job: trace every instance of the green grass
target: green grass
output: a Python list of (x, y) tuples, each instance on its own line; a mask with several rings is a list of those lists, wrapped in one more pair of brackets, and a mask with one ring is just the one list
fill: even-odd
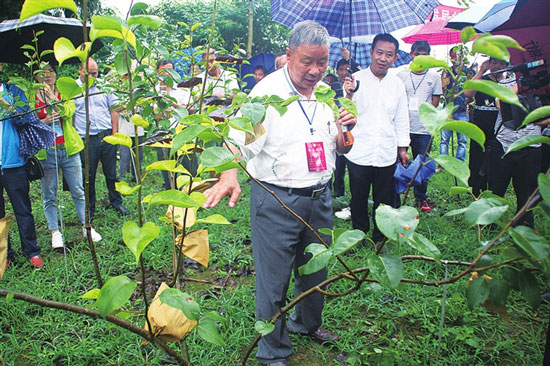
[[(392, 291), (368, 283), (358, 291), (344, 298), (327, 299), (324, 314), (324, 325), (340, 334), (340, 340), (332, 347), (320, 346), (303, 337), (291, 335), (295, 353), (289, 360), (290, 366), (341, 365), (336, 359), (347, 358), (350, 365), (541, 365), (550, 308), (544, 303), (536, 314), (516, 291), (512, 293), (508, 301), (509, 325), (500, 320), (498, 315), (481, 307), (469, 311), (464, 298), (466, 280), (446, 286), (445, 325), (441, 330), (440, 322), (444, 288), (404, 284)], [(21, 301), (0, 301), (0, 365), (162, 365), (166, 354), (151, 346), (141, 346), (141, 338), (100, 320), (94, 320), (71, 313), (41, 307)], [(254, 265), (251, 252), (248, 207), (249, 184), (242, 178), (243, 195), (236, 208), (228, 208), (225, 201), (211, 213), (220, 213), (233, 222), (231, 226), (210, 226), (210, 266), (206, 269), (187, 269), (182, 288), (196, 297), (204, 309), (221, 313), (227, 320), (220, 330), (226, 343), (224, 349), (205, 342), (193, 331), (187, 338), (192, 365), (235, 366), (254, 336)], [(62, 192), (66, 239), (75, 245), (67, 254), (67, 281), (64, 256), (50, 250), (50, 236), (42, 210), (39, 182), (32, 183), (33, 211), (45, 266), (40, 272), (32, 270), (27, 260), (20, 255), (20, 245), (14, 222), (10, 233), (18, 257), (0, 283), (0, 287), (48, 299), (86, 306), (89, 302), (78, 297), (97, 286), (89, 249), (83, 239), (70, 194)], [(460, 217), (443, 217), (446, 212), (466, 205), (472, 200), (466, 196), (449, 196), (447, 192), (453, 181), (447, 173), (438, 173), (430, 181), (429, 195), (436, 208), (432, 214), (422, 214), (418, 231), (432, 240), (442, 250), (443, 258), (469, 261), (476, 257), (479, 246), (476, 230), (468, 227)], [(123, 274), (136, 278), (135, 259), (122, 243), (121, 228), (124, 220), (137, 220), (135, 205), (126, 197), (125, 204), (133, 213), (130, 218), (122, 218), (112, 209), (104, 208), (107, 204), (104, 180), (97, 178), (98, 208), (94, 225), (104, 239), (96, 245), (104, 279)], [(161, 225), (161, 236), (146, 249), (144, 256), (154, 289), (163, 281), (169, 282), (172, 270), (171, 230), (157, 219), (165, 213), (163, 208), (158, 207), (147, 211), (147, 219)], [(428, 280), (444, 279), (444, 266), (422, 263), (406, 264), (405, 277)], [(352, 256), (344, 257), (351, 267), (365, 266), (369, 249), (361, 248)], [(143, 326), (142, 299), (127, 303), (127, 310), (134, 313), (133, 323)], [(536, 228), (550, 238), (550, 222), (537, 207), (535, 211)], [(160, 174), (154, 174), (153, 181), (146, 182), (146, 193), (154, 192), (163, 183)], [(351, 286), (350, 282), (341, 281), (330, 286), (330, 291), (343, 291)], [(341, 264), (335, 263), (329, 266), (330, 276), (342, 272)], [(392, 250), (397, 254), (412, 254), (408, 248), (397, 246)], [(350, 228), (350, 222), (336, 219), (336, 226)], [(146, 152), (146, 163), (154, 161), (154, 152)], [(258, 365), (252, 354), (247, 365)], [(448, 266), (449, 277), (459, 269)], [(210, 283), (195, 282), (190, 279), (205, 280)], [(509, 219), (514, 212), (509, 212), (504, 219)]]

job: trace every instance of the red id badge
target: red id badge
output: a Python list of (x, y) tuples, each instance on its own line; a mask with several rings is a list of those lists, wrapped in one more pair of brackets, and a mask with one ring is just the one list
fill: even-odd
[(327, 170), (327, 167), (323, 142), (306, 142), (305, 144), (307, 160), (308, 164), (309, 171), (322, 171)]

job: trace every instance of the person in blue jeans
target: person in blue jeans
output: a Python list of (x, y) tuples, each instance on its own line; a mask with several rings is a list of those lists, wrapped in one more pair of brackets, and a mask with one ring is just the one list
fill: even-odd
[[(50, 65), (46, 65), (43, 70), (35, 75), (38, 82), (45, 85), (37, 91), (35, 99), (35, 107), (39, 108), (36, 113), (42, 122), (51, 126), (55, 133), (55, 141), (52, 147), (39, 151), (37, 157), (41, 162), (44, 172), (44, 176), (41, 180), (44, 213), (50, 230), (52, 234), (52, 248), (62, 248), (64, 244), (63, 234), (59, 230), (59, 225), (57, 211), (57, 193), (59, 177), (58, 171), (61, 169), (73, 198), (78, 217), (84, 227), (85, 221), (85, 194), (83, 186), (81, 160), (78, 153), (83, 150), (84, 145), (72, 123), (75, 107), (73, 101), (68, 101), (61, 105), (56, 103), (51, 113), (47, 113), (46, 106), (61, 99), (60, 95), (55, 86), (56, 70)], [(93, 241), (98, 241), (103, 238), (92, 227), (91, 232)], [(88, 235), (83, 227), (83, 236)]]
[[(463, 82), (465, 78), (461, 76), (457, 76), (459, 83), (455, 90), (455, 95), (459, 93), (454, 100), (455, 109), (452, 116), (453, 120), (469, 122), (467, 110), (466, 95), (462, 93), (463, 87)], [(457, 145), (456, 158), (463, 162), (465, 161), (468, 142), (467, 136), (457, 132)], [(449, 155), (449, 143), (454, 132), (450, 130), (441, 130), (440, 153), (442, 155)], [(447, 93), (446, 98), (450, 97), (449, 93), (453, 88), (455, 80), (445, 71), (442, 76), (444, 86)], [(459, 51), (457, 47), (455, 47), (448, 53), (453, 64), (452, 69), (455, 76), (458, 72), (457, 64), (459, 60), (457, 53)], [(465, 66), (462, 71), (468, 80), (473, 76), (473, 71)]]
[[(439, 105), (440, 99), (442, 92), (441, 78), (436, 71), (428, 69), (418, 72), (412, 72), (405, 69), (397, 75), (403, 81), (407, 93), (410, 127), (410, 145), (414, 159), (418, 155), (423, 155), (429, 149), (432, 137), (429, 131), (420, 119), (418, 111), (420, 104), (425, 103), (429, 103), (436, 107)], [(422, 212), (431, 212), (432, 210), (427, 200), (427, 193), (428, 181), (419, 186), (414, 186), (414, 194), (416, 201)], [(430, 54), (431, 48), (428, 42), (422, 40), (418, 40), (413, 43), (410, 54), (413, 59), (417, 56)]]
[[(0, 82), (0, 102), (2, 106), (2, 110), (9, 109), (7, 118), (3, 112), (0, 116), (0, 167), (0, 212), (0, 218), (5, 217), (5, 205), (2, 193), (5, 189), (11, 203), (17, 222), (23, 255), (29, 259), (32, 266), (36, 269), (43, 267), (43, 262), (40, 256), (40, 248), (37, 244), (35, 225), (29, 194), (30, 187), (27, 173), (25, 166), (27, 159), (22, 156), (19, 151), (20, 144), (17, 129), (29, 122), (29, 114), (9, 118), (14, 114), (29, 112), (29, 108), (27, 104), (27, 99), (23, 91), (14, 85)], [(8, 239), (8, 248), (6, 270), (16, 255)], [(15, 106), (15, 102), (23, 102), (24, 106)], [(0, 70), (3, 68), (0, 63)]]

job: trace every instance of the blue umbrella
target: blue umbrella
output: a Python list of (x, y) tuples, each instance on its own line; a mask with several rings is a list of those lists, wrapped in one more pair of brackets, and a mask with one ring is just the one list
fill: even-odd
[(253, 74), (255, 67), (260, 65), (264, 66), (268, 74), (275, 70), (275, 66), (274, 64), (276, 56), (270, 53), (260, 53), (248, 59), (249, 64), (245, 64), (243, 63), (240, 67), (240, 77), (243, 81), (247, 83), (245, 88), (250, 89), (255, 86), (255, 81), (253, 77), (249, 76), (245, 78), (245, 75), (249, 74)]
[(489, 5), (483, 4), (478, 6), (474, 6), (460, 13), (451, 19), (447, 24), (447, 28), (458, 29), (462, 29), (468, 26), (473, 26), (477, 31), (482, 33), (491, 31), (507, 21), (510, 17), (517, 3), (517, 0), (503, 0), (493, 5)]
[(389, 33), (408, 26), (422, 23), (439, 3), (435, 0), (410, 0), (404, 1), (369, 0), (271, 0), (272, 20), (291, 28), (295, 23), (305, 20), (313, 20), (324, 26), (328, 31), (330, 35), (342, 39), (357, 36), (373, 35), (381, 33)]
[[(367, 68), (372, 63), (370, 55), (371, 43), (353, 42), (351, 43), (351, 47), (349, 47), (349, 42), (335, 42), (331, 43), (330, 52), (330, 58), (329, 65), (335, 68), (337, 63), (341, 58), (342, 47), (348, 49), (353, 60), (359, 64), (363, 68)], [(409, 53), (398, 49), (398, 58), (391, 67), (396, 67), (410, 63), (412, 59)]]

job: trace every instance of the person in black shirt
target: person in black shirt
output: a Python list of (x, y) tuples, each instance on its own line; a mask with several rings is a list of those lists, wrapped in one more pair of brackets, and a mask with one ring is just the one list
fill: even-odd
[[(471, 114), (471, 122), (478, 126), (483, 132), (486, 138), (483, 151), (481, 146), (476, 142), (472, 140), (469, 153), (469, 161), (470, 177), (468, 183), (472, 190), (473, 194), (477, 196), (484, 190), (488, 189), (487, 174), (486, 176), (489, 153), (488, 152), (488, 141), (495, 139), (495, 124), (499, 110), (494, 97), (474, 90), (465, 90), (464, 94), (466, 98), (470, 98), (475, 97), (475, 106)], [(504, 73), (498, 71), (505, 69), (508, 63), (497, 59), (491, 58), (481, 64), (479, 71), (471, 80), (490, 80), (498, 83), (505, 79)], [(488, 75), (483, 75), (488, 71), (491, 71)]]

